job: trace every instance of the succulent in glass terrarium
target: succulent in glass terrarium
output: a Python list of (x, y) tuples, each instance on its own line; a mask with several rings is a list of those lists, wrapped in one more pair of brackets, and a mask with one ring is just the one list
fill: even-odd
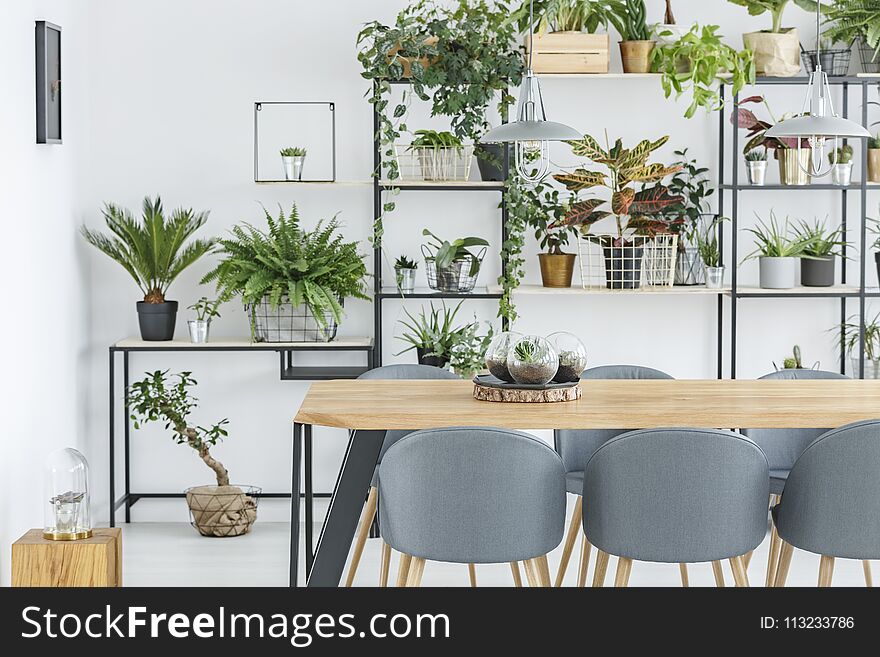
[(509, 331), (498, 334), (492, 341), (487, 350), (485, 360), (485, 364), (491, 375), (503, 381), (512, 383), (514, 380), (508, 369), (507, 360), (509, 351), (512, 344), (517, 340), (522, 337), (519, 333)]
[(90, 516), (88, 478), (88, 463), (81, 453), (71, 447), (52, 452), (46, 461), (44, 523), (43, 537), (52, 540), (75, 540), (87, 538), (92, 535)]
[(552, 380), (557, 383), (577, 382), (587, 365), (587, 351), (582, 341), (576, 336), (567, 332), (557, 332), (550, 335), (547, 339), (558, 355), (559, 362), (557, 371)]
[(519, 339), (512, 344), (508, 354), (507, 362), (508, 370), (516, 383), (534, 385), (543, 385), (551, 381), (558, 369), (558, 357), (555, 350), (545, 338), (538, 336), (526, 336)]

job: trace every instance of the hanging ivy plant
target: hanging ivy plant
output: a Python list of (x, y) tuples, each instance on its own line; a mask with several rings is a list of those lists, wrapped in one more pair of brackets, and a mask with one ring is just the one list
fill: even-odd
[(506, 204), (508, 214), (507, 223), (507, 239), (503, 242), (501, 252), (502, 261), (507, 263), (497, 281), (501, 288), (501, 297), (497, 316), (507, 321), (510, 327), (518, 317), (512, 294), (519, 286), (524, 274), (525, 259), (522, 255), (524, 245), (526, 228), (533, 211), (534, 189), (512, 172), (506, 184), (506, 193), (502, 203)]

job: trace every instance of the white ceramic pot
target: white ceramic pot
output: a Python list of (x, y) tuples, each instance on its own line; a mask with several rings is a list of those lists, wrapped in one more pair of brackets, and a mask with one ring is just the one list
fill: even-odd
[(799, 258), (789, 257), (762, 257), (759, 258), (759, 271), (760, 287), (764, 289), (790, 289), (796, 286), (797, 276), (797, 267), (799, 262)]
[(832, 166), (831, 175), (832, 184), (842, 186), (848, 186), (851, 184), (853, 163), (839, 163)]

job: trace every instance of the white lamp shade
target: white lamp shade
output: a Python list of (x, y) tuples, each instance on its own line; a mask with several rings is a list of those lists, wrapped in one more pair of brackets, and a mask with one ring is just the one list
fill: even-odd
[(493, 143), (527, 141), (560, 141), (581, 139), (582, 135), (572, 128), (564, 124), (550, 121), (517, 121), (498, 126), (485, 134), (480, 141), (484, 143)]
[(768, 129), (765, 133), (766, 137), (807, 138), (814, 136), (821, 136), (847, 138), (867, 138), (871, 136), (868, 130), (862, 126), (852, 121), (835, 116), (824, 116), (809, 115), (790, 118), (780, 122)]

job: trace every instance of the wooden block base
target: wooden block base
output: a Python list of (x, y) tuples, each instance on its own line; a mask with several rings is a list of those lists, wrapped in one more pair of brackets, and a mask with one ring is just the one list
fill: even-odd
[(72, 541), (46, 540), (41, 529), (30, 530), (12, 545), (12, 587), (122, 587), (122, 534), (119, 528), (95, 528), (90, 538)]
[(546, 403), (572, 401), (579, 399), (581, 395), (580, 385), (563, 388), (556, 388), (544, 390), (520, 389), (506, 389), (483, 386), (475, 383), (473, 394), (474, 398), (481, 401), (523, 403)]

